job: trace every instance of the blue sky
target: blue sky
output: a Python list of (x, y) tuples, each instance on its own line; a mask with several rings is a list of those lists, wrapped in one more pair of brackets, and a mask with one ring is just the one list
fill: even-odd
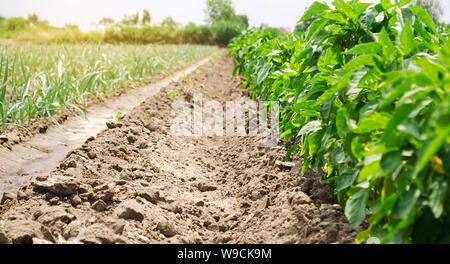
[[(94, 0), (0, 0), (0, 15), (8, 17), (17, 16), (25, 16), (30, 13), (37, 13), (42, 19), (47, 20), (53, 25), (58, 26), (63, 26), (67, 23), (74, 24), (85, 30), (92, 28), (92, 24), (97, 22), (103, 17), (111, 17), (116, 20), (120, 20), (124, 14), (130, 14), (143, 9), (149, 9), (154, 21), (159, 21), (168, 16), (172, 16), (178, 22), (185, 24), (191, 21), (197, 24), (203, 24), (205, 18), (204, 11), (206, 0)], [(234, 5), (238, 13), (247, 14), (253, 27), (263, 23), (278, 27), (293, 27), (307, 6), (311, 4), (314, 0), (234, 0)], [(448, 23), (450, 22), (450, 1), (440, 0), (444, 10), (444, 15), (443, 20)], [(360, 2), (379, 2), (375, 0), (364, 0)], [(333, 1), (327, 0), (328, 4)]]

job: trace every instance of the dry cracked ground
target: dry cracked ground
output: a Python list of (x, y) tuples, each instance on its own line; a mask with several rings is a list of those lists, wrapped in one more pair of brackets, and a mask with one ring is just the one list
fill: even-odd
[(108, 123), (107, 128), (96, 136), (88, 139), (81, 147), (70, 152), (54, 171), (47, 175), (38, 176), (28, 185), (13, 193), (7, 193), (3, 196), (0, 207), (0, 243), (276, 243), (353, 243), (356, 233), (346, 220), (341, 208), (334, 203), (328, 189), (321, 184), (320, 176), (310, 171), (303, 177), (299, 177), (300, 161), (290, 164), (283, 163), (286, 151), (285, 147), (269, 148), (260, 147), (260, 137), (180, 137), (170, 134), (170, 126), (175, 114), (171, 106), (176, 97), (192, 102), (192, 93), (201, 91), (204, 100), (216, 100), (223, 104), (227, 101), (247, 98), (245, 91), (241, 89), (241, 80), (232, 76), (233, 62), (226, 57), (226, 50), (221, 50), (218, 55), (188, 77), (173, 83), (135, 109), (120, 121)]

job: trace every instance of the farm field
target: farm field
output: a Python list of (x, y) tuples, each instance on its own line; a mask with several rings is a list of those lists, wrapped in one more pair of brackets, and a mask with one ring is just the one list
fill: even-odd
[[(139, 23), (139, 13), (94, 34), (79, 32), (79, 37), (96, 37), (98, 44), (16, 44), (9, 42), (0, 46), (0, 119), (0, 244), (210, 244), (423, 244), (450, 243), (450, 29), (420, 1), (316, 1), (306, 8), (292, 33), (265, 25), (251, 28), (247, 16), (237, 14), (229, 0), (208, 0), (209, 24), (198, 27), (193, 24), (175, 29), (177, 24), (152, 26), (148, 9)], [(162, 36), (150, 32), (163, 32), (184, 45), (151, 44)], [(201, 30), (216, 46), (186, 44), (204, 42), (186, 32)], [(19, 32), (6, 32), (11, 36), (39, 32), (40, 23), (31, 28), (27, 25)], [(113, 43), (105, 40), (107, 34), (115, 36)], [(0, 31), (10, 25), (0, 21)], [(61, 35), (68, 30), (55, 28)]]
[(25, 124), (38, 118), (50, 118), (63, 109), (77, 110), (82, 113), (89, 99), (100, 98), (105, 95), (117, 93), (123, 88), (134, 82), (140, 81), (144, 84), (145, 78), (155, 74), (185, 65), (215, 49), (215, 46), (185, 45), (95, 45), (90, 44), (80, 45), (52, 45), (0, 46), (0, 99), (2, 103), (0, 113), (2, 132), (8, 127)]
[[(283, 161), (286, 149), (282, 147), (271, 149), (259, 147), (259, 138), (226, 137), (178, 137), (169, 133), (173, 115), (171, 105), (175, 98), (170, 97), (174, 90), (180, 91), (179, 96), (188, 98), (202, 86), (205, 99), (213, 99), (223, 103), (232, 99), (246, 99), (239, 79), (232, 77), (233, 67), (232, 60), (226, 58), (226, 51), (222, 50), (219, 56), (187, 77), (189, 85), (196, 88), (182, 92), (187, 80), (172, 83), (156, 95), (140, 105), (119, 122), (114, 122), (97, 136), (89, 139), (79, 148), (70, 153), (52, 173), (39, 177), (28, 186), (22, 188), (16, 201), (3, 208), (0, 222), (10, 237), (18, 242), (26, 242), (27, 237), (19, 236), (23, 226), (28, 226), (35, 237), (63, 244), (67, 241), (89, 243), (336, 243), (352, 243), (356, 235), (326, 188), (315, 179), (318, 175), (311, 173), (300, 181), (297, 176), (301, 167), (299, 163), (293, 168), (277, 164)], [(51, 195), (46, 191), (57, 186), (62, 186), (61, 193)], [(49, 230), (45, 234), (39, 230)]]
[(31, 123), (18, 127), (8, 127), (2, 135), (2, 147), (4, 151), (0, 151), (0, 164), (8, 164), (0, 167), (0, 193), (14, 191), (26, 184), (35, 176), (51, 172), (70, 151), (82, 145), (87, 138), (94, 136), (107, 127), (105, 123), (121, 119), (148, 98), (158, 93), (160, 89), (175, 81), (188, 75), (210, 60), (212, 56), (207, 56), (187, 66), (171, 71), (170, 75), (161, 74), (149, 77), (148, 84), (142, 87), (130, 87), (121, 90), (119, 95), (102, 95), (102, 100), (95, 100), (88, 104), (83, 114), (70, 113), (68, 109), (53, 117), (58, 120), (59, 125), (51, 125), (43, 117)]

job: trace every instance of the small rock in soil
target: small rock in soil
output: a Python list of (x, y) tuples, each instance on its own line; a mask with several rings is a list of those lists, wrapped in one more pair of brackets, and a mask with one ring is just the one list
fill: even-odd
[(74, 207), (75, 207), (80, 204), (82, 203), (82, 198), (81, 200), (80, 196), (76, 195), (73, 195), (71, 198), (71, 202)]
[(113, 164), (112, 166), (111, 164), (111, 168), (119, 172), (120, 172), (124, 169), (119, 165), (117, 164)]
[(137, 141), (137, 138), (135, 136), (129, 135), (131, 136), (127, 136), (127, 139), (130, 144), (132, 144)]
[(279, 167), (283, 168), (290, 169), (294, 167), (295, 167), (295, 163), (293, 162), (288, 162), (276, 161), (275, 164)]
[(93, 209), (99, 212), (103, 212), (102, 211), (106, 210), (107, 206), (107, 204), (102, 200), (97, 200), (92, 206)]
[(12, 193), (9, 193), (5, 192), (4, 194), (3, 192), (2, 200), (1, 198), (0, 204), (4, 204), (8, 201), (17, 199), (16, 198), (16, 195)]
[(206, 183), (201, 182), (203, 183), (198, 183), (196, 187), (202, 192), (214, 191), (217, 190), (217, 187)]
[(177, 233), (174, 226), (170, 223), (167, 221), (162, 221), (164, 222), (160, 222), (157, 224), (157, 228), (164, 236), (168, 237), (172, 237), (176, 235)]
[(148, 147), (148, 143), (144, 141), (143, 141), (139, 143), (138, 148), (141, 149), (147, 149)]
[(37, 181), (32, 182), (32, 187), (33, 185), (35, 191), (43, 193), (50, 192), (58, 196), (66, 196), (74, 194), (78, 190), (79, 184), (74, 178), (68, 177), (58, 176), (54, 176), (56, 177), (49, 178), (45, 181), (41, 182)]
[(78, 192), (79, 194), (88, 193), (91, 188), (91, 186), (87, 184), (82, 184), (84, 183), (80, 184), (79, 189), (78, 187)]
[(39, 133), (43, 134), (44, 132), (45, 134), (48, 129), (48, 126), (44, 126), (39, 128)]
[(258, 211), (262, 211), (268, 207), (269, 205), (269, 199), (266, 195), (264, 198), (263, 197), (259, 203), (258, 207)]
[(84, 202), (88, 201), (93, 198), (94, 194), (93, 196), (93, 193), (83, 193), (78, 196), (83, 200), (81, 201), (85, 201)]
[(118, 124), (114, 122), (106, 122), (106, 126), (110, 129), (112, 129), (118, 127)]
[(97, 158), (97, 154), (94, 152), (88, 152), (87, 155), (89, 159), (93, 159)]
[(127, 183), (127, 181), (123, 180), (119, 180), (115, 182), (116, 185), (121, 186), (128, 184)]
[(201, 207), (205, 205), (205, 202), (201, 200), (197, 202), (196, 201), (195, 205)]
[(300, 191), (296, 192), (290, 197), (289, 202), (295, 205), (304, 204), (308, 204), (312, 202), (312, 200), (309, 196), (304, 193)]
[(114, 196), (114, 192), (109, 190), (108, 190), (103, 193), (99, 194), (98, 197), (102, 200), (107, 203), (111, 201), (112, 201), (112, 200)]
[(41, 214), (37, 220), (42, 223), (46, 225), (52, 225), (59, 221), (64, 222), (62, 223), (68, 224), (76, 218), (77, 217), (70, 213), (66, 209), (60, 206), (55, 206), (51, 207), (47, 206), (42, 206), (40, 210)]
[(74, 220), (76, 221), (73, 221), (64, 227), (63, 234), (64, 238), (68, 239), (72, 237), (76, 237), (84, 227), (83, 222), (79, 220)]
[(108, 227), (103, 224), (96, 223), (98, 224), (96, 224), (91, 225), (79, 233), (78, 238), (81, 242), (88, 244), (112, 244), (117, 243), (118, 239), (117, 235), (112, 232)]
[(77, 166), (77, 164), (75, 160), (69, 160), (60, 164), (60, 169), (62, 170), (66, 170), (70, 168), (76, 168)]
[(11, 242), (10, 240), (2, 230), (0, 230), (0, 245), (3, 244), (10, 244)]
[(26, 192), (22, 191), (18, 191), (17, 194), (17, 199), (20, 200), (28, 200), (28, 194)]
[(109, 189), (109, 186), (106, 184), (102, 184), (104, 185), (96, 186), (94, 189), (94, 191), (95, 193)]
[(161, 200), (160, 194), (158, 190), (151, 188), (143, 188), (137, 191), (137, 196), (139, 196), (154, 204), (158, 204), (156, 203)]
[(3, 229), (7, 233), (7, 237), (10, 239), (13, 244), (32, 244), (33, 237), (39, 237), (43, 238), (43, 234), (41, 230), (43, 226), (37, 222), (29, 220), (16, 220), (14, 221), (9, 221), (4, 224)]
[(58, 204), (59, 200), (60, 201), (59, 197), (54, 197), (50, 199), (49, 200), (49, 204), (53, 206)]
[(114, 233), (120, 235), (122, 234), (126, 224), (126, 221), (119, 219), (120, 220), (115, 220), (110, 226)]
[(146, 128), (152, 132), (157, 130), (157, 126), (156, 126), (151, 122), (149, 121), (145, 123), (144, 126)]
[(135, 201), (134, 200), (130, 200), (123, 203), (117, 208), (115, 212), (118, 217), (124, 219), (129, 220), (129, 219), (133, 220), (142, 221), (144, 218), (143, 210), (142, 206)]

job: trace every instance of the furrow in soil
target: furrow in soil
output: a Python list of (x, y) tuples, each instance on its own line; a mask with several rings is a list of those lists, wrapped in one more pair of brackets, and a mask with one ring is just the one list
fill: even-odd
[(78, 242), (87, 243), (353, 243), (356, 233), (347, 222), (341, 209), (333, 200), (328, 188), (321, 183), (319, 175), (310, 171), (300, 178), (301, 161), (297, 160), (290, 164), (285, 163), (286, 148), (280, 142), (279, 147), (269, 148), (260, 146), (261, 137), (233, 137), (217, 136), (183, 137), (172, 135), (170, 128), (176, 113), (172, 107), (173, 101), (182, 99), (191, 103), (194, 93), (202, 93), (204, 101), (215, 100), (224, 106), (226, 101), (248, 100), (248, 92), (241, 89), (241, 79), (233, 77), (233, 62), (226, 57), (226, 50), (221, 50), (219, 55), (188, 76), (170, 84), (138, 106), (121, 121), (108, 123), (108, 128), (85, 141), (83, 145), (70, 152), (55, 170), (38, 177), (17, 192), (7, 193), (0, 211), (0, 238), (15, 243), (47, 242), (52, 243)]

